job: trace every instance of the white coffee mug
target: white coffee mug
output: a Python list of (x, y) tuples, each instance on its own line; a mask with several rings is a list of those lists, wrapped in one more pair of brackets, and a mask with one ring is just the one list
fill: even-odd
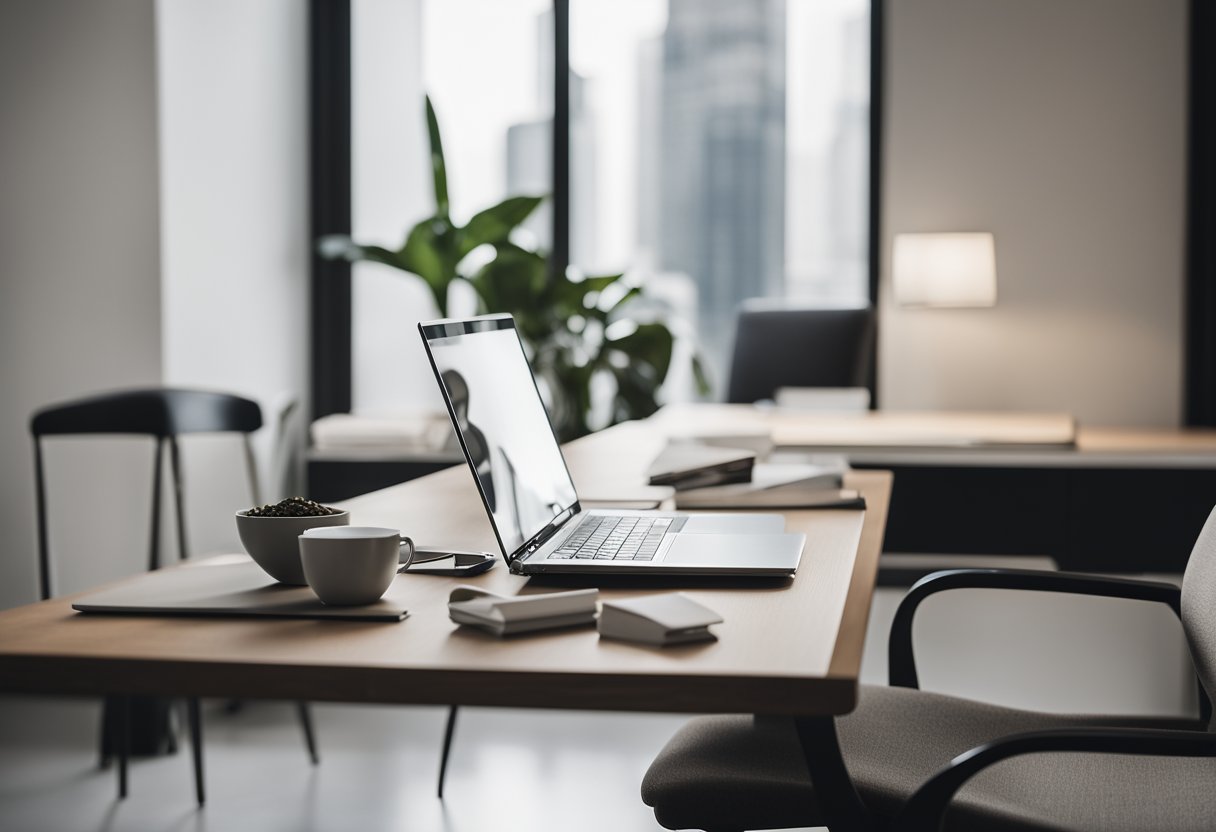
[[(406, 565), (413, 559), (415, 549), (413, 541), (395, 529), (358, 526), (333, 526), (309, 529), (299, 536), (300, 556), (304, 574), (308, 584), (324, 604), (349, 606), (371, 604), (381, 598), (393, 580), (402, 563)], [(408, 548), (408, 558), (401, 560), (400, 549)]]

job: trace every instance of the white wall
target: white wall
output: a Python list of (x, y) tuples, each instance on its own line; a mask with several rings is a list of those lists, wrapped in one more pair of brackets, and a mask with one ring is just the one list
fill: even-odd
[[(162, 0), (157, 3), (157, 63), (160, 116), (164, 382), (169, 385), (221, 389), (259, 401), (267, 426), (255, 437), (262, 466), (263, 500), (283, 498), (269, 463), (274, 439), (274, 413), (292, 397), (307, 409), (309, 239), (308, 234), (307, 5), (296, 0)], [(251, 504), (239, 441), (231, 437), (187, 437), (183, 442), (188, 528), (194, 553), (239, 547), (231, 514)]]
[[(0, 4), (0, 328), (0, 390), (0, 525), (5, 531), (5, 553), (0, 559), (0, 608), (37, 598), (34, 480), (28, 421), (36, 407), (102, 389), (158, 383), (161, 369), (158, 270), (158, 220), (155, 62), (153, 0), (47, 0)], [(62, 576), (58, 591), (80, 589), (141, 568), (145, 560), (152, 457), (150, 443), (126, 439), (88, 440), (47, 440), (47, 460), (53, 548)]]
[[(1187, 3), (1183, 0), (900, 0), (889, 3), (879, 393), (882, 407), (896, 409), (1066, 409), (1088, 424), (1177, 425), (1181, 408)], [(889, 295), (891, 242), (895, 232), (990, 230), (996, 237), (999, 302), (992, 310), (924, 310), (895, 308)]]
[[(55, 0), (0, 4), (0, 282), (0, 345), (5, 396), (0, 397), (0, 512), (11, 556), (0, 558), (0, 608), (33, 600), (37, 591), (33, 466), (27, 425), (31, 413), (42, 405), (96, 391), (161, 383), (232, 390), (260, 401), (268, 418), (287, 394), (306, 398), (308, 250), (306, 5), (292, 0), (206, 2), (202, 0)], [(80, 589), (146, 567), (153, 444), (144, 438), (47, 440), (50, 533), (60, 593)], [(189, 534), (194, 553), (236, 546), (231, 511), (249, 504), (239, 443), (229, 438), (189, 438), (184, 442)], [(266, 429), (257, 437), (265, 463), (273, 437)], [(176, 555), (169, 519), (166, 560)]]
[[(354, 0), (352, 9), (352, 226), (354, 239), (397, 249), (409, 228), (434, 211), (425, 134), (422, 70), (422, 0)], [(444, 409), (415, 327), (418, 321), (438, 317), (434, 303), (420, 279), (383, 265), (362, 263), (354, 265), (352, 285), (352, 409), (362, 414), (382, 414), (422, 409)]]

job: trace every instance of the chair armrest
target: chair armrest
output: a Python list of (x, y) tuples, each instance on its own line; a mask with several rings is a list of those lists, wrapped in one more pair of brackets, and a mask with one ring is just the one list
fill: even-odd
[(923, 832), (940, 829), (950, 802), (957, 791), (973, 776), (989, 766), (1015, 756), (1048, 752), (1075, 752), (1182, 757), (1216, 757), (1216, 734), (1201, 731), (1106, 728), (1058, 729), (1010, 735), (977, 747), (960, 755), (920, 787), (903, 807), (892, 827), (893, 832)]
[(889, 685), (918, 688), (918, 679), (913, 652), (912, 627), (914, 615), (921, 602), (931, 595), (948, 590), (964, 588), (989, 588), (1059, 592), (1150, 601), (1167, 604), (1180, 618), (1181, 591), (1176, 585), (1162, 582), (1104, 577), (1079, 573), (1005, 569), (978, 569), (942, 570), (926, 576), (914, 584), (897, 609), (889, 635)]

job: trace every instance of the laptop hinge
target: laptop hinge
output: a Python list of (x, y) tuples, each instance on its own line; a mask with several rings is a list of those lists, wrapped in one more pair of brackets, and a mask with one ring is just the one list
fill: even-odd
[(524, 558), (540, 549), (548, 540), (554, 536), (557, 532), (578, 510), (578, 503), (558, 515), (529, 541), (519, 552), (519, 557)]

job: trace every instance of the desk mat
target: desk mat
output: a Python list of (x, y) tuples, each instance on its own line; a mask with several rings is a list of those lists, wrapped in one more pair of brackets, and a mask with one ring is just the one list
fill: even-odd
[(399, 622), (409, 614), (403, 605), (392, 598), (393, 586), (383, 598), (371, 606), (333, 607), (323, 605), (308, 586), (288, 586), (277, 583), (255, 564), (246, 561), (239, 563), (206, 563), (151, 572), (81, 598), (72, 605), (77, 611), (91, 613), (211, 616), (257, 616)]

